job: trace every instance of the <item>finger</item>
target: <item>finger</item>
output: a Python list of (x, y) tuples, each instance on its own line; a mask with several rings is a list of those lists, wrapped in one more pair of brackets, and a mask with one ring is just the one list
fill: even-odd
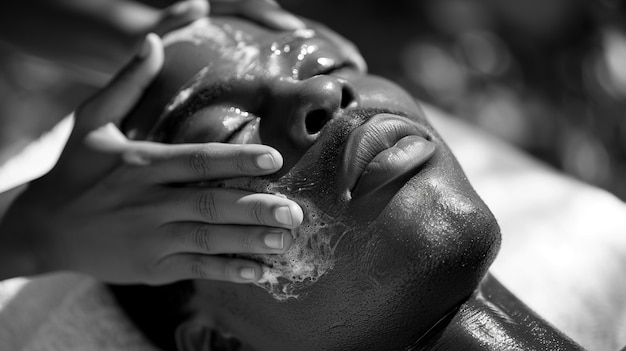
[(118, 154), (125, 151), (129, 142), (126, 136), (121, 132), (117, 126), (112, 123), (108, 123), (95, 129), (88, 133), (83, 142), (89, 147), (94, 150), (106, 153), (113, 153)]
[(153, 79), (158, 73), (163, 65), (164, 55), (162, 42), (156, 34), (151, 33), (147, 37), (139, 54), (102, 90), (82, 106), (77, 113), (75, 130), (85, 134), (90, 131), (110, 122), (117, 124), (131, 111)]
[(208, 15), (209, 11), (209, 2), (205, 0), (188, 0), (179, 2), (163, 10), (159, 21), (154, 29), (156, 34), (163, 35), (171, 31)]
[[(74, 129), (63, 154), (72, 152), (72, 156), (67, 158), (61, 157), (66, 162), (59, 162), (58, 168), (66, 177), (68, 181), (76, 182), (76, 185), (89, 184), (94, 180), (100, 178), (119, 162), (119, 158), (94, 153), (93, 149), (101, 149), (125, 143), (126, 138), (117, 128), (115, 124), (120, 122), (132, 109), (163, 64), (163, 48), (160, 38), (153, 34), (149, 34), (146, 38), (143, 48), (133, 60), (102, 90), (83, 105), (75, 114), (76, 118)], [(87, 144), (87, 148), (82, 147), (82, 143)], [(77, 168), (80, 172), (76, 173)]]
[(211, 256), (199, 254), (186, 253), (167, 256), (158, 262), (155, 271), (155, 276), (159, 277), (156, 283), (171, 282), (180, 280), (195, 279), (201, 279), (234, 282), (235, 283), (250, 283), (258, 281), (262, 276), (263, 270), (260, 264), (248, 260)]
[(172, 145), (148, 142), (131, 141), (122, 145), (123, 150), (123, 158), (127, 163), (148, 166), (132, 170), (134, 176), (149, 180), (155, 183), (172, 183), (193, 182), (236, 177), (266, 175), (277, 171), (282, 167), (283, 161), (281, 154), (273, 148), (263, 145), (237, 145), (221, 143), (191, 144), (180, 144)]
[(247, 191), (222, 188), (167, 188), (154, 191), (160, 191), (156, 198), (152, 197), (149, 201), (162, 208), (162, 223), (189, 221), (217, 224), (257, 225), (292, 229), (298, 227), (303, 221), (303, 212), (298, 204), (288, 199), (269, 194), (252, 193)]
[(281, 8), (276, 2), (265, 0), (213, 0), (211, 10), (212, 14), (225, 15), (237, 15), (245, 17), (265, 26), (275, 29), (282, 30), (292, 30), (301, 29), (306, 27), (305, 23), (297, 17)]
[(257, 226), (214, 225), (190, 222), (184, 223), (173, 223), (162, 226), (156, 234), (163, 239), (164, 249), (162, 253), (166, 255), (178, 253), (228, 254), (280, 254), (286, 252), (291, 245), (293, 240), (290, 231), (279, 228), (272, 228)]

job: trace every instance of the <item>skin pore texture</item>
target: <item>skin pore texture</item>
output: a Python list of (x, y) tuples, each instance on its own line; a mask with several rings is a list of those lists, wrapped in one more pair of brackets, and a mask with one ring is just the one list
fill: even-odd
[(413, 98), (392, 82), (367, 74), (362, 58), (350, 43), (318, 24), (292, 32), (275, 32), (236, 18), (212, 18), (199, 21), (166, 37), (166, 62), (162, 73), (123, 127), (129, 137), (173, 143), (203, 142), (262, 143), (278, 149), (285, 159), (280, 172), (264, 178), (248, 178), (184, 186), (211, 187), (223, 186), (284, 195), (300, 204), (305, 214), (304, 223), (293, 235), (294, 244), (284, 256), (250, 256), (268, 266), (261, 282), (247, 285), (200, 281), (184, 282), (167, 287), (112, 287), (117, 299), (142, 330), (166, 349), (193, 350), (318, 350), (518, 349), (577, 349), (576, 345), (540, 320), (487, 273), (500, 245), (499, 229), (493, 215), (472, 188), (450, 150), (429, 124)]

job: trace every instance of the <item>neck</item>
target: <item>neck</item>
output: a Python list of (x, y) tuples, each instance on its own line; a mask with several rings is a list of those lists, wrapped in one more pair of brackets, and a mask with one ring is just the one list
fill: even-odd
[(488, 275), (481, 283), (476, 292), (462, 305), (443, 319), (424, 337), (408, 350), (448, 350), (452, 351), (493, 350), (583, 350), (580, 346), (550, 325), (538, 316), (505, 288), (492, 276)]

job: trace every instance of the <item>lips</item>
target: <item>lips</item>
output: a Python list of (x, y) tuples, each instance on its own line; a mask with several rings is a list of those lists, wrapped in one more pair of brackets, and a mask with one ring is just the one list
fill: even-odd
[(435, 144), (428, 140), (427, 136), (411, 121), (401, 116), (389, 114), (378, 114), (361, 126), (352, 131), (345, 144), (341, 169), (339, 174), (341, 187), (349, 191), (352, 199), (362, 198), (390, 185), (401, 179), (412, 175), (431, 158), (435, 150)]

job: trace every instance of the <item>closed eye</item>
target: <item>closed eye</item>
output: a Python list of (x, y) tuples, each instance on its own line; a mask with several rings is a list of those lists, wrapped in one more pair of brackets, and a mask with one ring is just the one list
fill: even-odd
[(329, 75), (345, 70), (356, 70), (357, 66), (351, 62), (347, 61), (343, 61), (345, 62), (338, 62), (338, 63), (328, 67), (324, 67), (320, 71), (315, 74), (317, 75)]

